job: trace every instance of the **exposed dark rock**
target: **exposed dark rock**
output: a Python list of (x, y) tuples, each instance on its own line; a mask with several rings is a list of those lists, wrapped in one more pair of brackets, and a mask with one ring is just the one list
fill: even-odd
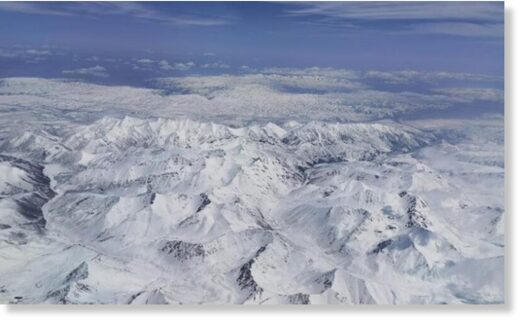
[(368, 253), (369, 254), (375, 254), (379, 253), (384, 249), (391, 245), (393, 241), (390, 239), (383, 241), (377, 244), (375, 248)]
[[(82, 262), (82, 263), (68, 274), (65, 278), (62, 286), (48, 292), (46, 296), (46, 301), (50, 301), (55, 303), (64, 304), (70, 303), (69, 299), (67, 298), (70, 292), (72, 284), (76, 283), (81, 280), (88, 278), (88, 266), (86, 262)], [(89, 286), (81, 284), (77, 289), (84, 291), (89, 291)]]
[(201, 200), (201, 202), (199, 206), (196, 211), (197, 213), (201, 211), (208, 205), (212, 202), (211, 201), (206, 193), (202, 193), (200, 194)]
[(247, 290), (249, 293), (246, 299), (252, 298), (255, 294), (263, 292), (263, 290), (255, 281), (252, 275), (251, 268), (256, 259), (261, 253), (265, 251), (266, 245), (258, 249), (256, 253), (253, 258), (252, 258), (246, 263), (240, 267), (239, 274), (237, 280), (238, 284), (242, 290)]
[(407, 213), (408, 217), (408, 221), (405, 226), (409, 228), (416, 226), (426, 229), (432, 225), (423, 212), (422, 209), (427, 208), (427, 204), (422, 200), (414, 196), (407, 195), (408, 201), (408, 206)]
[(298, 293), (293, 295), (288, 296), (288, 300), (290, 304), (297, 304), (306, 305), (310, 304), (309, 295), (307, 294)]
[(135, 299), (144, 293), (146, 292), (144, 291), (140, 291), (135, 294), (131, 295), (130, 299), (128, 299), (127, 304), (131, 304)]
[(70, 291), (70, 285), (66, 285), (64, 286), (59, 288), (55, 290), (49, 292), (46, 296), (46, 301), (50, 300), (58, 304), (65, 304), (69, 302), (66, 298), (68, 294)]
[(335, 272), (336, 270), (335, 269), (331, 271), (325, 273), (319, 277), (315, 279), (315, 282), (321, 284), (323, 288), (323, 292), (327, 289), (331, 287), (333, 284), (333, 283), (335, 276)]
[(81, 264), (68, 274), (65, 280), (65, 283), (75, 282), (80, 280), (85, 279), (88, 277), (88, 266), (86, 262), (82, 262)]
[(203, 246), (204, 245), (192, 243), (180, 241), (166, 241), (164, 245), (162, 246), (160, 250), (165, 253), (174, 257), (181, 261), (185, 261), (192, 258), (197, 257), (204, 257), (205, 253)]
[(18, 169), (26, 173), (26, 177), (24, 179), (32, 187), (28, 190), (13, 187), (9, 190), (5, 192), (12, 197), (18, 206), (18, 212), (30, 223), (25, 226), (31, 226), (40, 231), (45, 227), (46, 221), (43, 216), (42, 206), (52, 198), (55, 194), (50, 187), (50, 180), (43, 172), (44, 167), (15, 157), (4, 155), (0, 155), (0, 161), (7, 162), (13, 167)]

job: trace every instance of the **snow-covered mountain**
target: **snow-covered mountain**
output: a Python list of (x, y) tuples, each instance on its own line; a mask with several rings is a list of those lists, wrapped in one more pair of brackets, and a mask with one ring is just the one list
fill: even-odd
[(43, 117), (33, 126), (1, 133), (0, 152), (0, 301), (15, 303), (55, 303), (192, 304), (197, 303), (316, 304), (502, 303), (504, 299), (503, 146), (500, 122), (466, 123), (463, 129), (448, 123), (404, 124), (390, 121), (363, 123), (306, 122), (262, 123), (239, 127), (182, 118), (99, 117), (96, 121), (72, 122), (54, 115), (51, 121)]

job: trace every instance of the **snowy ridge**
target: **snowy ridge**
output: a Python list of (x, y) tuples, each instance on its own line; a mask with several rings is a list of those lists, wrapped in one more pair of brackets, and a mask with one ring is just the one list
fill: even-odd
[[(0, 242), (7, 245), (0, 249), (0, 273), (5, 277), (0, 286), (0, 300), (15, 303), (111, 303), (138, 304), (180, 303), (323, 304), (494, 303), (503, 301), (503, 276), (492, 272), (503, 268), (503, 210), (498, 188), (495, 197), (488, 196), (472, 181), (484, 175), (490, 183), (498, 185), (503, 174), (498, 162), (488, 161), (489, 154), (473, 152), (471, 159), (458, 159), (459, 167), (444, 168), (441, 153), (451, 145), (430, 132), (394, 122), (348, 124), (320, 122), (253, 125), (239, 128), (199, 121), (159, 118), (150, 119), (105, 117), (90, 124), (51, 130), (39, 129), (4, 139), (0, 147), (1, 205), (16, 203), (18, 193), (37, 193), (46, 197), (38, 204), (45, 222), (40, 233), (24, 230), (24, 242), (19, 241), (14, 230), (25, 222), (0, 225)], [(460, 175), (463, 166), (478, 166), (471, 176)], [(10, 217), (22, 217), (23, 213), (13, 206)], [(31, 267), (20, 274), (19, 265)], [(19, 158), (28, 159), (22, 166)]]

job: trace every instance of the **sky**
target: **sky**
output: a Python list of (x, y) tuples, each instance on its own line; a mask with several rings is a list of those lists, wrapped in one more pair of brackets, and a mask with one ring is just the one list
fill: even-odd
[[(124, 79), (130, 83), (149, 75), (151, 61), (163, 72), (178, 75), (191, 72), (205, 72), (238, 71), (249, 68), (286, 67), (303, 68), (316, 66), (360, 70), (378, 70), (385, 71), (406, 70), (458, 72), (502, 76), (504, 65), (504, 15), (503, 2), (178, 2), (75, 2), (0, 2), (0, 77), (15, 76), (58, 76), (87, 75), (97, 79)], [(107, 68), (113, 70), (108, 78)]]

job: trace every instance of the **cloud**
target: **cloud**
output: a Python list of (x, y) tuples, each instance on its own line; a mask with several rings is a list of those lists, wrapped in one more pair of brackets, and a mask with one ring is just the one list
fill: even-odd
[(503, 90), (491, 88), (442, 88), (440, 89), (436, 89), (433, 91), (443, 94), (447, 95), (451, 97), (460, 99), (464, 102), (480, 101), (497, 102), (504, 102), (504, 94)]
[(133, 65), (133, 69), (138, 70), (152, 70), (157, 67), (162, 70), (167, 71), (175, 70), (184, 71), (189, 70), (197, 65), (193, 62), (183, 62), (171, 63), (166, 60), (155, 61), (147, 58), (135, 60), (140, 65)]
[[(305, 69), (289, 68), (271, 68), (260, 70), (252, 69), (244, 74), (228, 74), (204, 76), (198, 75), (183, 77), (160, 78), (155, 80), (155, 86), (165, 92), (173, 105), (194, 106), (203, 110), (202, 114), (232, 115), (238, 117), (261, 119), (304, 117), (309, 114), (316, 119), (343, 121), (361, 121), (413, 114), (429, 110), (443, 110), (480, 102), (493, 102), (487, 105), (491, 113), (495, 106), (503, 101), (503, 90), (491, 88), (496, 86), (496, 82), (503, 82), (502, 77), (461, 73), (440, 72), (400, 71), (391, 72), (381, 71), (362, 72), (344, 69), (322, 68), (314, 67)], [(406, 85), (389, 89), (384, 86), (371, 84), (374, 79)], [(468, 81), (475, 82), (480, 88), (463, 87)], [(407, 86), (421, 81), (422, 87)], [(451, 84), (452, 88), (437, 88)]]
[[(298, 121), (320, 120), (333, 121), (365, 121), (396, 117), (418, 117), (424, 112), (445, 110), (445, 115), (457, 108), (462, 112), (473, 107), (486, 113), (502, 113), (503, 93), (498, 84), (490, 83), (485, 79), (504, 80), (498, 77), (457, 73), (408, 71), (392, 72), (371, 70), (369, 79), (366, 72), (339, 69), (314, 67), (302, 69), (292, 68), (271, 68), (263, 70), (252, 69), (239, 74), (195, 75), (154, 79), (151, 89), (120, 86), (92, 86), (84, 84), (90, 90), (77, 90), (77, 84), (47, 80), (33, 80), (21, 79), (3, 80), (12, 83), (23, 82), (23, 94), (9, 98), (29, 106), (36, 104), (57, 108), (73, 104), (82, 104), (87, 108), (109, 108), (123, 113), (144, 112), (151, 116), (172, 117), (182, 115), (229, 122), (239, 122), (284, 121), (288, 119)], [(414, 84), (396, 87), (373, 85), (373, 77), (399, 77)], [(97, 66), (64, 72), (64, 74), (76, 75), (107, 74), (104, 68)], [(437, 82), (425, 82), (419, 86), (414, 86), (416, 79), (437, 79)], [(50, 97), (43, 97), (40, 93), (42, 87), (49, 92)], [(0, 86), (0, 91), (7, 90), (12, 93), (13, 86)], [(37, 93), (28, 100), (27, 90)], [(175, 65), (168, 62), (169, 67)]]
[(201, 65), (201, 68), (218, 69), (218, 68), (223, 69), (231, 68), (229, 67), (231, 66), (222, 62), (215, 62), (213, 63), (208, 63)]
[(503, 24), (482, 24), (462, 22), (444, 22), (442, 23), (424, 23), (413, 26), (413, 31), (419, 33), (443, 34), (448, 35), (453, 35), (471, 37), (504, 37), (504, 29)]
[(178, 70), (183, 71), (188, 70), (196, 66), (197, 65), (193, 62), (179, 63), (170, 64), (167, 60), (161, 60), (159, 63), (159, 68), (163, 70), (169, 71), (170, 70)]
[(15, 58), (19, 55), (9, 50), (1, 49), (0, 47), (0, 58)]
[(25, 63), (34, 64), (41, 63), (48, 60), (46, 59), (48, 58), (41, 56), (37, 56), (35, 57), (29, 58), (25, 60)]
[(88, 57), (84, 60), (89, 61), (95, 62), (100, 61), (100, 58), (97, 56), (91, 56), (89, 57)]
[(193, 62), (188, 62), (186, 63), (176, 63), (174, 64), (174, 68), (180, 70), (187, 70), (193, 68), (196, 64)]
[(107, 77), (109, 76), (107, 72), (106, 68), (105, 68), (101, 66), (97, 65), (93, 67), (83, 68), (72, 70), (63, 70), (62, 73), (66, 75), (81, 75), (99, 77)]
[(66, 10), (64, 10), (51, 5), (45, 5), (37, 3), (31, 2), (5, 2), (1, 1), (0, 4), (0, 10), (30, 14), (49, 15), (69, 16), (74, 15)]
[(340, 19), (359, 20), (442, 20), (447, 19), (497, 21), (501, 21), (503, 17), (503, 5), (498, 2), (491, 3), (489, 2), (421, 2), (387, 2), (380, 1), (376, 2), (303, 2), (295, 3), (294, 6), (286, 11), (288, 14), (305, 16), (310, 15), (317, 15)]
[(429, 34), (437, 34), (468, 37), (503, 37), (504, 29), (504, 17), (503, 4), (499, 2), (415, 2), (411, 1), (399, 2), (297, 2), (289, 6), (285, 12), (290, 18), (304, 17), (304, 23), (335, 28), (361, 28), (365, 31), (380, 31), (391, 34), (406, 34), (410, 33)]
[(166, 60), (161, 60), (159, 63), (159, 68), (163, 70), (172, 70), (175, 68)]
[(465, 81), (488, 82), (497, 82), (502, 81), (502, 77), (486, 75), (466, 73), (446, 72), (421, 72), (412, 70), (394, 71), (386, 72), (388, 71), (380, 71), (373, 70), (362, 73), (358, 76), (367, 79), (374, 79), (381, 80), (387, 83), (396, 85), (397, 84), (406, 84), (419, 82), (432, 83), (437, 83), (444, 80)]
[(146, 58), (141, 58), (143, 59), (137, 59), (136, 62), (140, 64), (150, 64), (154, 63), (154, 61), (150, 59)]
[(44, 47), (34, 48), (23, 46), (14, 46), (6, 48), (0, 48), (0, 58), (8, 58), (19, 59), (23, 60), (27, 63), (38, 63), (46, 60), (54, 55), (58, 55), (62, 56), (66, 54), (61, 51), (52, 51)]
[(47, 56), (52, 54), (51, 51), (47, 50), (46, 50), (29, 49), (24, 52), (28, 54), (29, 55), (35, 55), (39, 56), (44, 55), (42, 56)]
[(359, 73), (355, 71), (346, 69), (326, 68), (319, 67), (299, 68), (281, 68), (275, 67), (273, 68), (266, 68), (261, 70), (262, 73), (269, 74), (291, 75), (298, 76), (313, 76), (321, 78), (329, 78), (352, 79), (359, 79)]
[(69, 3), (65, 2), (57, 3), (33, 2), (0, 2), (0, 10), (14, 12), (29, 14), (67, 16), (79, 16), (95, 18), (101, 15), (106, 16), (124, 16), (142, 21), (160, 23), (173, 26), (189, 26), (208, 27), (212, 26), (225, 25), (233, 23), (233, 17), (227, 16), (216, 16), (205, 13), (194, 13), (190, 12), (184, 13), (176, 9), (174, 13), (156, 9), (156, 7), (145, 3), (131, 2), (73, 2)]

